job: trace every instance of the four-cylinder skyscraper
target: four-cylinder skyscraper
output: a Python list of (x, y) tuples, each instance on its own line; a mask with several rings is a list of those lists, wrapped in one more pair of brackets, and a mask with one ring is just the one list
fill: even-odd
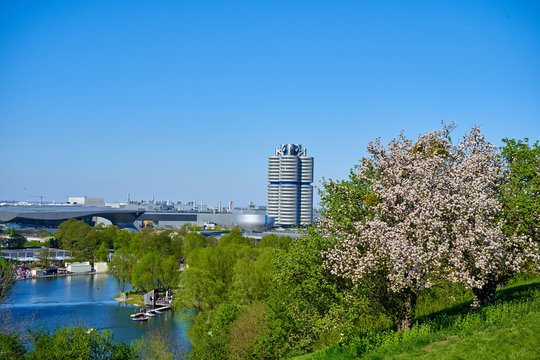
[(307, 157), (307, 150), (300, 145), (292, 144), (284, 144), (275, 149), (275, 156), (268, 157), (268, 172), (267, 215), (275, 218), (276, 225), (286, 226), (303, 225), (308, 225), (312, 223), (313, 219), (313, 187), (311, 184), (313, 181), (313, 157)]

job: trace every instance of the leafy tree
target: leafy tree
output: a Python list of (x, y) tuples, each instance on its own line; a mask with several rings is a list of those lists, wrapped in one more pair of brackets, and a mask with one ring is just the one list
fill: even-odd
[(60, 249), (60, 241), (54, 237), (50, 237), (45, 243), (45, 247), (58, 249), (59, 247)]
[(172, 237), (170, 245), (170, 249), (171, 255), (173, 255), (176, 259), (180, 259), (185, 256), (184, 255), (183, 249), (184, 243), (184, 237), (177, 232), (175, 233), (171, 233)]
[(241, 229), (238, 227), (234, 227), (228, 234), (224, 234), (219, 240), (219, 242), (218, 246), (226, 246), (230, 244), (247, 245), (253, 245), (254, 241), (251, 239), (247, 237), (243, 237), (241, 233)]
[(140, 360), (172, 360), (184, 358), (186, 354), (182, 350), (182, 344), (179, 344), (176, 338), (159, 330), (155, 330), (143, 337), (132, 342), (132, 346), (137, 355)]
[(55, 238), (60, 241), (61, 248), (74, 251), (75, 254), (79, 249), (78, 243), (91, 231), (92, 227), (82, 221), (78, 220), (72, 218), (65, 221), (58, 226), (58, 230), (54, 234)]
[(136, 261), (135, 257), (131, 254), (127, 248), (119, 248), (115, 253), (109, 265), (109, 272), (113, 277), (118, 287), (120, 292), (124, 292), (125, 288), (131, 281), (133, 267)]
[(277, 249), (288, 250), (289, 246), (293, 239), (289, 236), (279, 236), (275, 234), (267, 234), (269, 235), (265, 235), (257, 245), (259, 248), (268, 247), (276, 248)]
[(109, 249), (105, 242), (102, 242), (98, 249), (94, 250), (93, 257), (94, 261), (100, 262), (107, 261), (108, 259)]
[(538, 244), (540, 240), (539, 238), (540, 220), (540, 145), (538, 141), (530, 145), (528, 139), (521, 140), (507, 139), (503, 139), (505, 145), (502, 149), (502, 157), (504, 161), (504, 183), (501, 188), (501, 199), (503, 206), (503, 217), (506, 221), (505, 225), (505, 229), (508, 234), (513, 234), (515, 233), (529, 237)]
[(116, 342), (113, 335), (108, 331), (90, 331), (84, 327), (80, 326), (78, 327), (66, 327), (58, 328), (54, 331), (40, 330), (32, 333), (34, 341), (32, 350), (28, 352), (27, 358), (39, 360), (43, 359), (64, 360), (100, 360), (98, 359), (123, 360), (136, 359), (136, 355), (130, 347), (121, 342)]
[(171, 230), (148, 228), (143, 228), (137, 235), (133, 237), (130, 248), (133, 254), (140, 257), (149, 252), (155, 252), (162, 257), (171, 255), (171, 243), (173, 234)]
[(178, 292), (178, 298), (175, 303), (177, 307), (187, 309), (194, 309), (201, 311), (212, 309), (223, 300), (221, 297), (226, 286), (219, 279), (213, 279), (209, 271), (194, 267), (190, 267), (183, 272), (180, 279), (180, 287), (181, 291)]
[(162, 285), (166, 290), (171, 290), (177, 288), (179, 284), (180, 275), (178, 262), (175, 256), (172, 255), (167, 258), (161, 260), (160, 269), (160, 274), (159, 278)]
[(16, 360), (24, 358), (26, 351), (24, 344), (21, 340), (19, 334), (13, 333), (6, 333), (0, 332), (0, 359), (9, 360)]
[(366, 194), (357, 213), (367, 213), (363, 220), (350, 223), (338, 214), (333, 217), (331, 212), (321, 219), (321, 234), (339, 239), (335, 247), (326, 252), (327, 266), (334, 274), (351, 280), (368, 288), (372, 284), (379, 284), (374, 293), (382, 308), (397, 324), (399, 330), (411, 328), (418, 293), (435, 285), (443, 279), (464, 284), (472, 289), (481, 304), (488, 303), (492, 300), (497, 283), (510, 271), (518, 271), (530, 252), (529, 244), (521, 238), (504, 236), (501, 223), (495, 221), (500, 208), (497, 193), (501, 169), (495, 147), (485, 140), (478, 128), (473, 128), (458, 146), (452, 146), (449, 135), (452, 126), (420, 136), (416, 144), (400, 135), (399, 140), (392, 140), (386, 149), (378, 140), (368, 146), (369, 158), (364, 158), (359, 168), (358, 177), (362, 183), (370, 184), (370, 193)]
[(233, 281), (232, 285), (233, 289), (234, 297), (240, 304), (250, 304), (266, 300), (271, 295), (272, 289), (272, 272), (274, 269), (272, 259), (273, 253), (271, 248), (254, 249), (248, 248), (243, 250), (233, 269)]
[(7, 248), (15, 249), (20, 248), (22, 248), (25, 242), (26, 242), (26, 238), (20, 234), (15, 231), (17, 230), (13, 229), (9, 229), (4, 232), (8, 235), (6, 246), (7, 244)]
[(124, 229), (118, 233), (114, 241), (114, 249), (126, 248), (126, 249), (130, 247), (133, 237), (137, 235), (137, 233), (128, 231), (129, 230)]
[(255, 358), (286, 358), (303, 354), (339, 341), (342, 336), (349, 337), (356, 333), (358, 328), (362, 325), (380, 322), (369, 308), (369, 301), (361, 288), (354, 286), (350, 280), (334, 275), (323, 266), (321, 252), (334, 245), (334, 240), (311, 232), (310, 236), (302, 237), (291, 242), (289, 251), (278, 250), (273, 252), (273, 261), (275, 269), (272, 273), (272, 295), (266, 301), (266, 313), (263, 320), (266, 324), (255, 346)]
[(196, 249), (206, 247), (207, 245), (207, 240), (205, 236), (200, 234), (196, 232), (189, 232), (184, 236), (183, 245), (183, 253), (186, 258), (189, 254), (189, 253)]
[(146, 292), (151, 290), (157, 287), (159, 287), (160, 283), (159, 279), (161, 274), (161, 270), (160, 266), (161, 262), (161, 258), (159, 256), (156, 252), (150, 252), (142, 257), (141, 260), (134, 264), (132, 272), (132, 276), (131, 283), (133, 287), (140, 289)]
[(14, 285), (14, 278), (12, 266), (9, 262), (3, 259), (0, 259), (0, 304), (10, 295)]

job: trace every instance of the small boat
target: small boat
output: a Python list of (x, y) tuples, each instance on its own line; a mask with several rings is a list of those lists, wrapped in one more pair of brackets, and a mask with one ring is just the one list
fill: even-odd
[(154, 317), (155, 315), (151, 312), (146, 312), (144, 315), (148, 317)]
[(163, 315), (163, 312), (162, 312), (158, 310), (154, 310), (154, 313), (158, 315)]
[(147, 321), (148, 319), (148, 317), (144, 315), (139, 315), (131, 318), (133, 319), (131, 320), (136, 321)]

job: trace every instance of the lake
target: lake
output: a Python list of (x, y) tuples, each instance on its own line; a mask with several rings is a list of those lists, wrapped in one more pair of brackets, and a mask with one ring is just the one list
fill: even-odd
[(158, 329), (168, 335), (174, 336), (182, 344), (188, 343), (185, 333), (186, 326), (178, 319), (178, 314), (169, 310), (144, 322), (133, 322), (129, 316), (138, 308), (115, 301), (113, 296), (119, 292), (112, 277), (106, 274), (97, 274), (47, 278), (17, 281), (12, 295), (7, 306), (15, 319), (32, 319), (29, 326), (29, 330), (35, 330), (42, 326), (47, 329), (53, 329), (62, 325), (75, 326), (80, 325), (101, 330), (107, 329), (114, 333), (115, 339), (123, 341), (128, 344), (150, 332)]

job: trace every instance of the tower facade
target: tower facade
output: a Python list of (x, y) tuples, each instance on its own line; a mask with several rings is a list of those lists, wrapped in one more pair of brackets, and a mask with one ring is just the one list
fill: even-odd
[(268, 180), (269, 182), (267, 194), (267, 215), (275, 218), (276, 225), (287, 226), (312, 224), (313, 218), (313, 187), (311, 184), (313, 181), (313, 166), (314, 162), (313, 157), (307, 157), (307, 150), (300, 145), (292, 144), (284, 144), (275, 149), (275, 155), (268, 157)]

